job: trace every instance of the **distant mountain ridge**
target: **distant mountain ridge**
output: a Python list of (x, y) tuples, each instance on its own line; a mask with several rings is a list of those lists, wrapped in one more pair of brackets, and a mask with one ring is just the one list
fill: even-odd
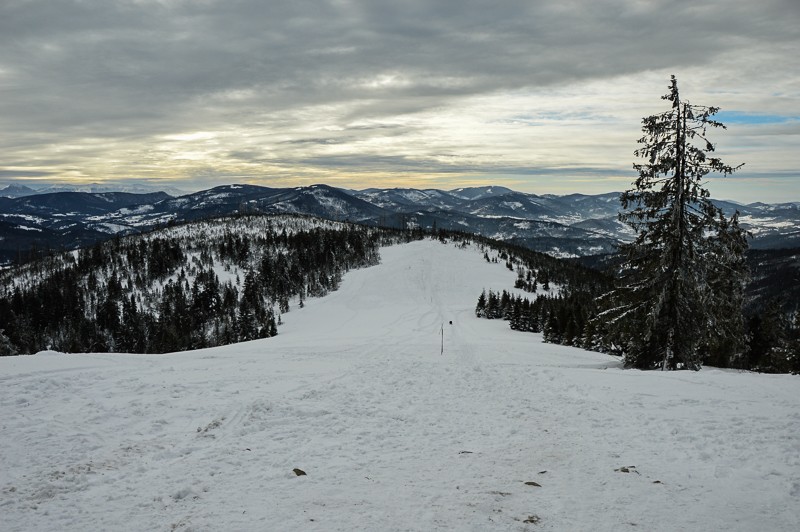
[(47, 185), (35, 188), (14, 183), (12, 183), (0, 188), (0, 197), (14, 198), (34, 195), (65, 192), (105, 193), (114, 192), (121, 192), (137, 194), (144, 194), (158, 192), (164, 192), (172, 196), (185, 195), (186, 191), (178, 188), (144, 184), (112, 185), (96, 183), (92, 183), (83, 185)]
[(0, 189), (0, 198), (13, 198), (31, 195), (38, 193), (36, 190), (31, 188), (24, 185), (10, 184)]
[[(0, 197), (0, 263), (19, 259), (33, 247), (39, 250), (68, 249), (111, 237), (143, 231), (169, 224), (235, 214), (268, 213), (295, 213), (378, 226), (438, 228), (476, 233), (561, 257), (574, 257), (613, 252), (617, 244), (632, 237), (631, 229), (618, 221), (619, 193), (598, 194), (538, 195), (496, 186), (470, 187), (451, 190), (402, 188), (347, 190), (324, 185), (282, 188), (237, 184), (221, 186), (175, 197), (164, 192), (138, 194), (119, 192), (56, 192), (21, 196), (14, 198)], [(800, 247), (800, 202), (742, 205), (719, 200), (718, 205), (728, 214), (739, 211), (741, 224), (752, 233), (751, 248), (760, 249)]]

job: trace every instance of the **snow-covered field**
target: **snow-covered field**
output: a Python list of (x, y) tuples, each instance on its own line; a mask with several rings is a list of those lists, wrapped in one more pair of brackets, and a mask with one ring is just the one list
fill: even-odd
[(40, 355), (0, 359), (0, 529), (6, 531), (169, 530), (345, 530), (788, 531), (800, 530), (800, 378), (706, 369), (698, 373), (646, 373), (619, 369), (616, 358), (542, 343), (540, 336), (510, 331), (506, 322), (474, 319), (473, 308), (481, 290), (512, 287), (516, 274), (482, 259), (481, 253), (428, 241), (382, 249), (382, 265), (347, 274), (339, 291), (292, 310), (276, 338), (201, 351), (164, 355)]

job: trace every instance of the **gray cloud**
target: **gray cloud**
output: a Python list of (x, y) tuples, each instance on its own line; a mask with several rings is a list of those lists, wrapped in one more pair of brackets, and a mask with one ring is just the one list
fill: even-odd
[(15, 178), (23, 178), (40, 177), (44, 177), (52, 175), (52, 172), (42, 171), (8, 170), (0, 170), (0, 179)]
[[(7, 0), (0, 5), (0, 127), (4, 132), (0, 147), (16, 157), (89, 138), (131, 143), (178, 132), (242, 128), (268, 129), (279, 134), (282, 125), (307, 119), (302, 113), (315, 106), (331, 106), (328, 122), (340, 124), (362, 120), (379, 121), (434, 110), (461, 98), (518, 90), (532, 90), (658, 70), (708, 66), (710, 77), (745, 75), (796, 66), (800, 13), (795, 0), (661, 1), (621, 0), (573, 1), (381, 0), (227, 0), (211, 1)], [(314, 134), (282, 139), (287, 144), (341, 144), (388, 133), (377, 124), (337, 135)], [(774, 49), (772, 60), (785, 62), (771, 66), (747, 55), (753, 47)], [(716, 61), (740, 53), (735, 72), (711, 72)], [(397, 157), (399, 168), (407, 167), (407, 157)], [(326, 164), (324, 155), (313, 164)]]
[[(472, 2), (468, 1), (356, 2), (228, 0), (221, 2), (56, 2), (12, 2), (0, 11), (0, 44), (3, 50), (2, 67), (11, 81), (10, 98), (4, 98), (3, 116), (23, 111), (32, 127), (102, 124), (124, 129), (201, 116), (223, 120), (243, 109), (273, 108), (368, 97), (386, 101), (405, 100), (404, 108), (435, 105), (438, 98), (484, 91), (561, 83), (576, 79), (712, 61), (715, 54), (740, 41), (794, 39), (797, 9), (783, 3), (722, 2), (714, 9), (700, 9), (690, 2), (654, 2), (636, 10), (637, 2)], [(378, 95), (360, 85), (382, 72), (395, 72), (408, 82), (397, 87), (384, 87)], [(247, 101), (214, 102), (227, 91), (253, 91)]]

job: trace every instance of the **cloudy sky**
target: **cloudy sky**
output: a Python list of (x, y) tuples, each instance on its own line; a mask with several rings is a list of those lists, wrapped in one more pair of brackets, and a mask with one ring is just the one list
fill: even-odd
[(670, 74), (677, 75), (682, 95), (691, 102), (722, 107), (728, 130), (714, 133), (718, 151), (729, 164), (747, 163), (737, 176), (709, 182), (713, 196), (744, 201), (800, 201), (800, 3), (796, 0), (494, 0), (2, 0), (0, 8), (0, 183), (118, 183), (134, 181), (196, 190), (230, 182), (292, 187), (320, 182), (352, 188), (408, 186), (446, 188), (493, 183), (533, 193), (602, 192), (627, 189), (635, 177), (632, 167), (642, 117), (662, 111)]

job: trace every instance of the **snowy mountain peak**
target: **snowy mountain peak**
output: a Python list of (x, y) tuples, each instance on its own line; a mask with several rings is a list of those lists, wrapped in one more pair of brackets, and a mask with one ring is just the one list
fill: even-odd
[(0, 197), (14, 198), (31, 195), (36, 193), (35, 189), (22, 185), (14, 184), (10, 184), (0, 189)]

